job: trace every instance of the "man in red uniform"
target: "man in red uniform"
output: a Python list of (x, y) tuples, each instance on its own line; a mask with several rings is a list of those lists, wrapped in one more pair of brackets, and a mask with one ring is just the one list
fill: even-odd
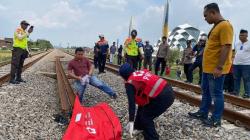
[[(153, 119), (159, 116), (163, 113), (173, 104), (174, 100), (174, 94), (171, 86), (167, 84), (167, 82), (159, 77), (149, 72), (148, 70), (134, 71), (130, 64), (126, 63), (120, 67), (119, 72), (120, 76), (126, 81), (125, 86), (128, 99), (129, 107), (129, 122), (128, 124), (130, 136), (133, 137), (133, 132), (134, 128), (138, 130), (143, 130), (144, 140), (158, 140), (159, 138), (155, 128)], [(138, 108), (137, 113), (135, 118), (136, 105), (134, 104), (138, 104)]]

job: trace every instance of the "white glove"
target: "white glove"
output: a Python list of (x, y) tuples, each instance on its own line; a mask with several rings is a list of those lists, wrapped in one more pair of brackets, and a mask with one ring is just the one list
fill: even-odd
[(128, 131), (130, 135), (130, 138), (133, 138), (134, 124), (134, 122), (129, 122), (126, 127), (126, 131)]
[(85, 85), (89, 83), (90, 76), (88, 75), (86, 75), (82, 77), (81, 82), (82, 85)]

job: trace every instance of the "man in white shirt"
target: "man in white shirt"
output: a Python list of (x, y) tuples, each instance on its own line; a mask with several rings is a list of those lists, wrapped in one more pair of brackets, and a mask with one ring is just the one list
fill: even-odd
[(249, 98), (250, 96), (250, 43), (247, 38), (248, 36), (248, 31), (242, 29), (239, 36), (240, 42), (236, 44), (235, 49), (236, 53), (235, 58), (233, 63), (234, 83), (234, 92), (238, 95), (239, 95), (241, 80), (241, 78), (243, 78), (244, 88), (245, 92), (243, 97), (245, 98)]

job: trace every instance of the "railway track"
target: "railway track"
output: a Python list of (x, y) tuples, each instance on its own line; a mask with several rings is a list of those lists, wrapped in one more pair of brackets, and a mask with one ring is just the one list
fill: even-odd
[[(238, 126), (244, 127), (248, 129), (250, 129), (250, 115), (249, 115), (246, 113), (239, 112), (227, 107), (224, 108), (223, 117), (224, 119)], [(190, 84), (184, 83), (184, 82), (168, 78), (162, 77), (164, 79), (174, 87), (177, 87), (182, 89), (191, 91), (197, 94), (201, 94), (201, 88), (198, 86)], [(175, 94), (178, 99), (183, 100), (188, 103), (195, 106), (199, 106), (201, 103), (201, 98), (196, 96), (190, 95), (179, 90), (174, 89)], [(224, 94), (224, 97), (226, 101), (228, 103), (243, 107), (246, 109), (249, 109), (250, 107), (250, 100), (244, 99), (239, 97), (228, 95), (229, 94)], [(112, 64), (108, 63), (106, 63), (106, 69), (111, 72), (117, 75), (118, 75), (119, 65)], [(72, 53), (66, 52), (64, 52), (68, 54), (73, 55)], [(93, 59), (92, 58), (88, 58), (92, 61), (93, 63)], [(214, 106), (213, 104), (212, 107), (210, 110), (211, 111)]]
[[(4, 66), (11, 63), (11, 60), (5, 60), (7, 61), (0, 62), (0, 67)], [(31, 57), (38, 55), (45, 52), (42, 52), (44, 51), (36, 53), (31, 54)]]
[[(238, 112), (226, 107), (225, 106), (223, 114), (223, 118), (239, 126), (242, 126), (248, 129), (250, 129), (250, 116), (247, 114)], [(201, 103), (201, 98), (196, 97), (179, 91), (174, 89), (175, 94), (178, 99), (183, 100), (184, 100), (190, 104), (195, 106), (199, 106)], [(224, 95), (224, 96), (227, 102), (229, 102), (233, 104), (239, 105), (248, 109), (249, 109), (250, 106), (246, 106), (249, 105), (250, 101), (245, 99), (229, 95), (225, 94)], [(163, 77), (162, 78), (169, 82), (172, 86), (177, 86), (177, 87), (192, 91), (192, 87), (197, 87), (197, 86), (184, 83), (184, 82), (179, 81)], [(110, 64), (108, 63), (106, 67), (108, 70), (116, 74), (118, 74), (119, 65)], [(201, 95), (201, 90), (199, 86), (200, 92)], [(181, 82), (182, 86), (179, 86)], [(212, 105), (212, 109), (214, 106), (215, 105)], [(243, 103), (238, 103), (241, 102)], [(230, 101), (229, 99), (230, 97)]]
[[(5, 67), (6, 67), (6, 68), (2, 70), (1, 69), (0, 78), (0, 86), (6, 82), (10, 80), (10, 66), (7, 67), (8, 66), (3, 66)], [(40, 54), (42, 55), (38, 57), (34, 59), (35, 58), (30, 58), (31, 60), (23, 66), (23, 71), (30, 67), (35, 63), (41, 59), (49, 53), (51, 52), (47, 52), (43, 54)], [(37, 55), (39, 55), (38, 53)]]

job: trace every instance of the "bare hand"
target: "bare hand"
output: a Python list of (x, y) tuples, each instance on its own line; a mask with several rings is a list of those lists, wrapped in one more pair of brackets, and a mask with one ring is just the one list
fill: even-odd
[(31, 26), (28, 30), (28, 33), (32, 33), (33, 32), (33, 28)]
[(220, 70), (216, 68), (215, 67), (213, 74), (214, 78), (218, 78), (218, 77), (222, 76), (222, 70)]
[(78, 75), (77, 80), (81, 80), (82, 78), (83, 77), (79, 76)]
[(144, 59), (144, 55), (141, 55), (141, 60)]

